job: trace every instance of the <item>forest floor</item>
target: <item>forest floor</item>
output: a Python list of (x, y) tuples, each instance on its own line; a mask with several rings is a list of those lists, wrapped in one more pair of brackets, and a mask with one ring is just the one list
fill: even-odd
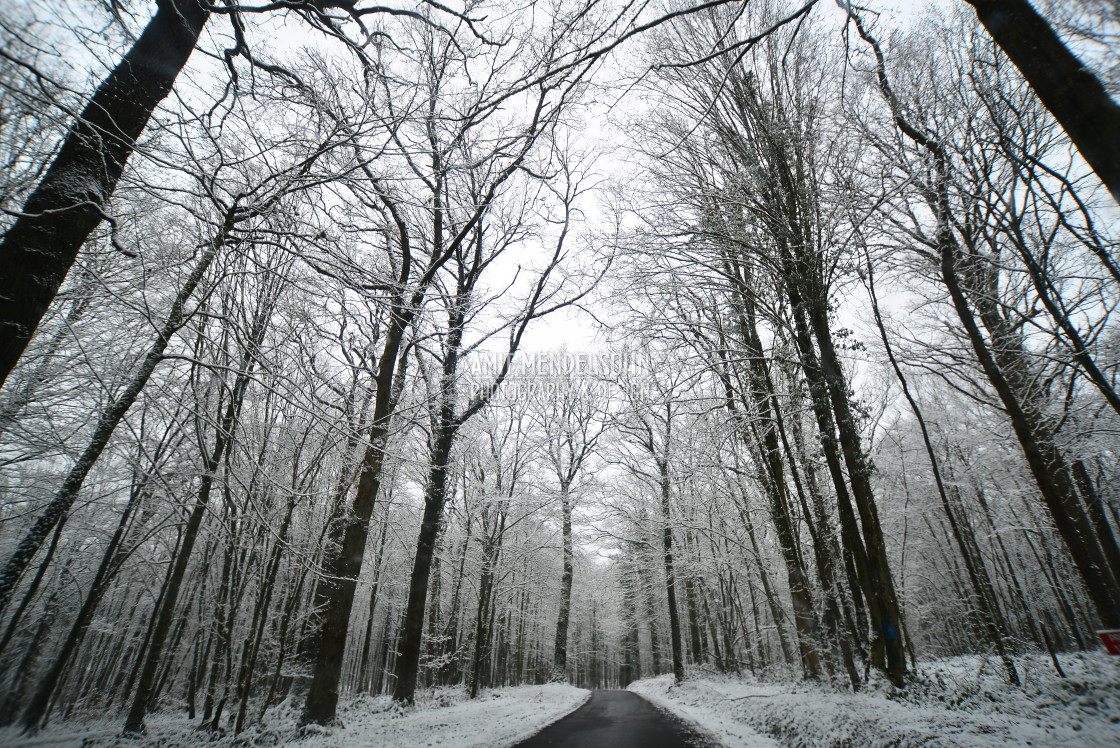
[(1060, 657), (1067, 679), (1058, 677), (1048, 658), (1028, 656), (1016, 660), (1024, 687), (1015, 690), (1006, 683), (998, 660), (975, 657), (950, 658), (926, 664), (904, 694), (896, 692), (886, 684), (873, 684), (858, 694), (813, 685), (780, 683), (695, 671), (681, 684), (673, 687), (671, 676), (661, 676), (632, 683), (629, 688), (694, 725), (726, 746), (758, 745), (759, 733), (788, 748), (894, 747), (925, 746), (976, 748), (992, 746), (1077, 746), (1111, 748), (1120, 745), (1120, 658), (1094, 654)]
[(517, 743), (584, 704), (592, 692), (566, 685), (550, 684), (486, 690), (477, 700), (469, 700), (463, 688), (434, 689), (417, 693), (417, 706), (405, 709), (394, 707), (388, 696), (355, 699), (339, 712), (342, 726), (310, 730), (295, 728), (296, 709), (281, 705), (269, 712), (268, 726), (250, 728), (235, 737), (203, 732), (184, 716), (151, 715), (146, 734), (142, 739), (120, 740), (121, 718), (57, 723), (33, 738), (22, 737), (16, 728), (0, 729), (0, 747), (103, 748), (110, 746), (174, 748), (205, 745), (215, 748), (290, 745), (302, 748), (420, 748), (433, 745), (442, 748), (499, 748)]

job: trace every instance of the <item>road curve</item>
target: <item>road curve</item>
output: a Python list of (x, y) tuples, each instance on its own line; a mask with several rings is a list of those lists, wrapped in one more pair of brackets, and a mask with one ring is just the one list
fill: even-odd
[(662, 711), (635, 693), (618, 690), (596, 690), (583, 706), (519, 744), (514, 748), (697, 748), (701, 746), (711, 746), (711, 742), (688, 728), (681, 722)]

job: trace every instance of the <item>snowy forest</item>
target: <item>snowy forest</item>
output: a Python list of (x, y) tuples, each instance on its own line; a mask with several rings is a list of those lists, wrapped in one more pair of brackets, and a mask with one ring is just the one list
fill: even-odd
[(696, 727), (712, 745), (1093, 745), (1120, 743), (1120, 637), (1120, 205), (1120, 8), (1111, 0), (520, 0), (148, 0), (0, 0), (0, 744), (426, 745), (435, 730), (455, 745), (513, 745), (605, 689), (629, 689)]

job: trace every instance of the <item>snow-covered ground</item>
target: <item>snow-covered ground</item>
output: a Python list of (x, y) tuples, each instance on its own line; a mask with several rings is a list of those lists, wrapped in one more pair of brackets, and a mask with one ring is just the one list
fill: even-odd
[(591, 696), (589, 691), (566, 685), (552, 684), (488, 690), (472, 702), (461, 688), (438, 689), (418, 694), (416, 707), (405, 709), (394, 707), (388, 697), (360, 698), (348, 704), (341, 714), (342, 727), (301, 731), (294, 726), (295, 712), (278, 708), (265, 728), (254, 727), (233, 738), (198, 731), (196, 723), (177, 716), (155, 715), (148, 721), (148, 732), (143, 740), (118, 740), (122, 719), (59, 724), (30, 739), (21, 737), (13, 727), (0, 730), (0, 746), (91, 748), (113, 746), (176, 748), (204, 744), (221, 748), (290, 745), (302, 748), (421, 748), (429, 745), (444, 748), (499, 748), (515, 744), (577, 708)]
[(824, 686), (772, 684), (699, 671), (675, 688), (669, 675), (635, 682), (629, 688), (694, 724), (727, 746), (780, 746), (813, 748), (921, 746), (980, 748), (991, 746), (1081, 746), (1099, 748), (1120, 746), (1120, 659), (1095, 654), (1061, 658), (1068, 679), (1059, 679), (1046, 658), (1024, 657), (1018, 661), (1023, 689), (1011, 689), (1001, 677), (998, 661), (958, 657), (926, 665), (905, 694), (894, 693), (888, 686), (873, 686), (861, 693), (841, 692)]

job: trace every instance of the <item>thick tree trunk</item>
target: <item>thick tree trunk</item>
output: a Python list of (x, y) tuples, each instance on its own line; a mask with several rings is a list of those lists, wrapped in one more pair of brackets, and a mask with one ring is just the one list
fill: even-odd
[(995, 41), (1019, 69), (1038, 97), (1067, 133), (1083, 157), (1116, 199), (1120, 203), (1120, 111), (1120, 105), (1111, 99), (1101, 82), (1086, 65), (1073, 54), (1050, 25), (1034, 8), (1029, 0), (966, 0), (975, 10), (978, 18)]
[(871, 469), (864, 451), (849, 396), (848, 388), (832, 339), (826, 311), (815, 305), (810, 312), (811, 323), (820, 351), (820, 361), (835, 413), (840, 446), (848, 469), (848, 476), (860, 521), (874, 593), (878, 599), (879, 621), (873, 621), (872, 658), (876, 658), (876, 650), (881, 649), (885, 656), (885, 673), (896, 686), (902, 686), (906, 671), (905, 652), (900, 611), (881, 526), (870, 480)]
[(568, 681), (567, 668), (568, 634), (574, 566), (574, 557), (572, 533), (572, 511), (568, 485), (561, 483), (560, 490), (562, 521), (563, 568), (561, 579), (559, 609), (557, 621), (551, 681), (564, 682)]
[(662, 538), (662, 549), (666, 580), (666, 591), (669, 615), (673, 673), (677, 682), (684, 680), (684, 671), (682, 637), (676, 594), (676, 576), (674, 564), (671, 506), (671, 486), (667, 460), (661, 460), (659, 464), (660, 500), (661, 518), (663, 523)]
[[(870, 554), (860, 533), (842, 464), (828, 386), (812, 344), (809, 327), (799, 306), (801, 301), (799, 296), (791, 293), (791, 302), (794, 306), (796, 341), (802, 363), (802, 370), (808, 385), (811, 406), (817, 421), (820, 442), (837, 497), (842, 542), (848, 555), (847, 561), (853, 568), (848, 576), (856, 578), (857, 585), (851, 590), (853, 597), (862, 596), (873, 631), (871, 653), (872, 665), (885, 671), (888, 667), (882, 633), (888, 616), (882, 597), (882, 590), (870, 560)], [(857, 613), (861, 610), (857, 602)]]
[[(845, 554), (833, 530), (815, 467), (808, 452), (802, 427), (796, 417), (788, 420), (789, 439), (786, 438), (785, 422), (779, 420), (780, 431), (794, 476), (798, 474), (796, 468), (799, 463), (804, 466), (804, 487), (810, 498), (812, 511), (806, 510), (806, 516), (814, 516), (824, 545), (818, 570), (822, 575), (822, 587), (833, 592), (826, 598), (834, 603), (837, 629), (840, 634), (840, 644), (853, 688), (858, 689), (861, 683), (855, 663), (857, 653), (861, 661), (867, 661), (867, 613), (852, 553)], [(796, 400), (790, 406), (794, 413), (800, 406)]]
[(1097, 538), (1113, 572), (1113, 576), (1120, 582), (1120, 547), (1113, 529), (1106, 516), (1104, 503), (1096, 489), (1081, 459), (1077, 459), (1071, 466), (1072, 476), (1079, 492), (1085, 504), (1089, 516), (1096, 531)]
[(204, 0), (157, 0), (157, 11), (127, 54), (100, 85), (75, 122), (46, 173), (25, 204), (22, 212), (0, 241), (0, 264), (6, 269), (0, 276), (0, 382), (1, 386), (23, 352), (88, 236), (104, 218), (104, 211), (129, 158), (155, 107), (166, 97), (191, 54), (211, 11)]
[[(394, 701), (410, 704), (414, 702), (422, 643), (424, 616), (432, 563), (446, 499), (447, 473), (451, 449), (456, 429), (451, 424), (453, 417), (448, 413), (446, 418), (441, 417), (438, 430), (434, 433), (424, 500), (424, 511), (414, 559), (396, 666), (396, 681), (393, 692)], [(449, 403), (444, 409), (450, 410)]]
[[(771, 580), (769, 571), (763, 563), (759, 562), (755, 564), (766, 605), (769, 609), (782, 654), (783, 660), (786, 664), (793, 665), (795, 660), (784, 623), (786, 616), (780, 600)], [(747, 531), (748, 537), (751, 543), (751, 550), (755, 559), (761, 559), (762, 555), (755, 528), (744, 508), (740, 507), (740, 516)], [(756, 630), (761, 634), (762, 630), (756, 613)]]
[[(388, 423), (391, 413), (386, 413), (381, 422), (374, 425), (364, 460), (353, 505), (343, 508), (343, 515), (333, 520), (328, 536), (328, 548), (337, 549), (327, 553), (323, 563), (323, 576), (315, 590), (315, 608), (323, 610), (318, 629), (312, 634), (308, 654), (314, 661), (313, 675), (301, 719), (302, 723), (331, 724), (335, 718), (350, 616), (368, 536), (368, 525), (380, 487), (385, 443), (388, 437)], [(344, 495), (348, 487), (343, 484), (340, 489)]]
[[(369, 532), (369, 524), (381, 486), (385, 452), (389, 437), (391, 424), (405, 369), (398, 359), (404, 339), (423, 294), (418, 290), (409, 308), (399, 296), (395, 301), (377, 368), (372, 423), (353, 501), (330, 525), (329, 552), (323, 562), (324, 578), (316, 590), (316, 608), (323, 611), (309, 651), (314, 663), (312, 680), (300, 722), (330, 725), (335, 719), (350, 617)], [(407, 262), (402, 268), (401, 286), (407, 281), (409, 269)], [(407, 233), (402, 229), (400, 240), (407, 255)]]
[[(438, 407), (433, 416), (429, 446), (429, 469), (425, 487), (423, 517), (417, 543), (398, 653), (393, 701), (412, 704), (414, 700), (423, 641), (425, 609), (436, 543), (440, 530), (447, 498), (448, 472), (452, 448), (460, 428), (472, 417), (488, 404), (508, 371), (508, 365), (520, 342), (520, 332), (512, 336), (506, 366), (490, 385), (471, 398), (462, 412), (456, 413), (457, 379), (466, 321), (465, 313), (480, 267), (476, 265), (474, 271), (460, 275), (455, 297), (448, 314), (448, 329), (439, 384)], [(522, 332), (532, 317), (527, 312), (518, 329)], [(475, 237), (480, 254), (483, 234), (480, 228)], [(537, 285), (538, 300), (542, 285)], [(529, 306), (535, 308), (535, 300)]]
[[(232, 643), (228, 628), (229, 622), (233, 615), (232, 596), (232, 567), (235, 555), (236, 536), (234, 532), (228, 532), (219, 579), (217, 598), (213, 607), (212, 623), (210, 627), (213, 644), (209, 659), (210, 671), (204, 704), (202, 727), (214, 730), (219, 723), (224, 704), (224, 694), (228, 686), (228, 679), (221, 678), (221, 673), (232, 657)], [(220, 688), (222, 696), (218, 696)]]

